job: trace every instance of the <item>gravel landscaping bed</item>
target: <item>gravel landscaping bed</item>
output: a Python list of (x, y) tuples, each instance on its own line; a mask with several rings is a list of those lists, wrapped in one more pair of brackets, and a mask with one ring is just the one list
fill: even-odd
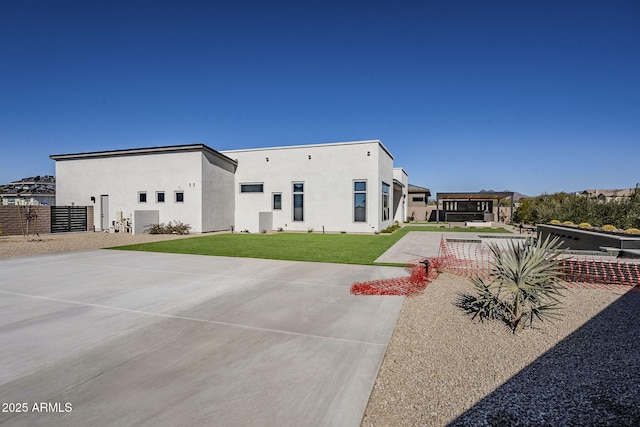
[(194, 235), (161, 235), (116, 233), (85, 232), (83, 233), (60, 233), (35, 236), (0, 236), (0, 259), (4, 258), (49, 253), (98, 249), (131, 244), (142, 243), (172, 239), (193, 237)]
[(448, 274), (443, 274), (426, 288), (423, 294), (406, 299), (384, 359), (363, 420), (362, 426), (515, 425), (548, 426), (569, 425), (640, 425), (640, 346), (640, 293), (597, 289), (566, 289), (564, 320), (554, 323), (539, 323), (537, 329), (529, 329), (514, 335), (504, 324), (493, 322), (477, 323), (455, 306), (459, 292), (473, 292), (469, 280)]

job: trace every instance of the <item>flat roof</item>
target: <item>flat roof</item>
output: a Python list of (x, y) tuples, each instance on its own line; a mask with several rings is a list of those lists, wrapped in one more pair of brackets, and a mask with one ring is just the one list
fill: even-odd
[(409, 184), (408, 192), (411, 193), (428, 193), (429, 196), (431, 196), (431, 194), (430, 189), (412, 184)]
[(366, 144), (377, 143), (393, 160), (393, 156), (388, 149), (384, 146), (380, 140), (363, 140), (359, 141), (334, 142), (328, 143), (308, 144), (300, 145), (280, 146), (272, 147), (254, 148), (244, 149), (222, 150), (222, 152), (227, 153), (243, 152), (260, 151), (279, 150), (286, 149), (292, 149), (311, 148), (333, 146), (345, 145)]
[(509, 197), (513, 197), (514, 192), (504, 192), (485, 191), (481, 192), (463, 192), (437, 193), (435, 197), (439, 200), (479, 200), (496, 199), (500, 199)]
[(221, 153), (204, 144), (193, 144), (153, 147), (125, 149), (65, 154), (60, 154), (50, 155), (49, 157), (56, 161), (73, 160), (95, 158), (102, 158), (111, 157), (169, 153), (186, 152), (201, 151), (206, 152), (223, 159), (237, 166), (236, 161)]

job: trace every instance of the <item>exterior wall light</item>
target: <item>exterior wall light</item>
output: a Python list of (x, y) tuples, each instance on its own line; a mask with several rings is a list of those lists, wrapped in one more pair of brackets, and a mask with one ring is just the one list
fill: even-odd
[(266, 158), (266, 162), (269, 162), (269, 158), (267, 156)]
[(311, 155), (308, 155), (308, 159), (311, 159)]
[(367, 156), (370, 156), (370, 151), (367, 151)]

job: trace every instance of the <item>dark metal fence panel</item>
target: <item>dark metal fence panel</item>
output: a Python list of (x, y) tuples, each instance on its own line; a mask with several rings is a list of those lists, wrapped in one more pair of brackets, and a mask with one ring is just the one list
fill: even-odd
[(87, 207), (83, 206), (51, 206), (51, 233), (87, 231)]

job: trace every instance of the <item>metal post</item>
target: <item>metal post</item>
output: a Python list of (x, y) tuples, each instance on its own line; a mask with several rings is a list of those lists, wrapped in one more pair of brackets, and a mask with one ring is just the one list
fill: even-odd
[(426, 260), (420, 261), (421, 264), (424, 264), (425, 268), (425, 271), (427, 277), (429, 274), (429, 267), (430, 263), (428, 259), (424, 259)]

